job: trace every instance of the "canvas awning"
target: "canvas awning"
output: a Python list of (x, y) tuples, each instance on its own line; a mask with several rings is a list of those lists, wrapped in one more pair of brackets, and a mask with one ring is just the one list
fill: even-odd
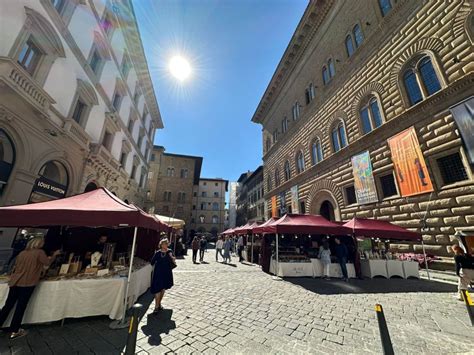
[(259, 227), (255, 229), (260, 233), (273, 234), (291, 233), (294, 234), (319, 234), (342, 235), (346, 235), (351, 233), (351, 230), (345, 227), (332, 222), (319, 215), (295, 214), (287, 214), (265, 227)]
[(276, 222), (279, 218), (277, 217), (271, 217), (271, 218), (267, 220), (267, 221), (260, 225), (252, 228), (252, 233), (255, 234), (262, 234), (264, 229), (264, 228), (269, 226)]
[(180, 229), (184, 227), (185, 223), (185, 221), (183, 220), (171, 217), (160, 215), (155, 214), (155, 217), (159, 219), (161, 222), (166, 224), (175, 229)]
[(235, 229), (230, 228), (226, 230), (221, 233), (221, 235), (229, 235), (233, 234), (234, 230)]
[(374, 237), (382, 239), (390, 239), (414, 241), (421, 241), (422, 237), (420, 233), (410, 231), (386, 221), (370, 219), (354, 218), (343, 225), (345, 227), (350, 228), (352, 232), (355, 236), (370, 237)]
[(108, 190), (104, 188), (100, 188), (89, 192), (57, 200), (31, 204), (2, 207), (0, 209), (0, 226), (5, 227), (28, 227), (51, 226), (74, 226), (97, 227), (138, 227), (162, 231), (167, 230), (166, 226), (155, 218), (133, 205), (129, 205), (114, 195)]
[[(237, 235), (243, 230), (247, 228), (251, 225), (250, 223), (246, 223), (245, 225), (237, 227), (233, 229), (233, 233), (231, 234), (237, 234)], [(244, 232), (243, 234), (245, 234)]]
[(254, 223), (246, 223), (248, 224), (238, 229), (235, 233), (238, 235), (245, 235), (251, 233), (252, 233), (254, 227), (255, 228), (259, 226), (260, 225), (256, 222), (252, 222)]

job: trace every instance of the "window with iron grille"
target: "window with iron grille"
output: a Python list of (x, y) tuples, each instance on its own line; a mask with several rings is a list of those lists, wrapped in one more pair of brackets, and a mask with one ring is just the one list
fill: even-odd
[(380, 177), (380, 183), (382, 191), (382, 198), (387, 198), (392, 196), (396, 196), (398, 194), (397, 189), (396, 187), (393, 173), (391, 173)]
[(355, 193), (355, 189), (353, 185), (352, 185), (345, 188), (345, 192), (347, 205), (349, 205), (357, 203), (356, 195)]
[(466, 180), (469, 179), (461, 157), (459, 152), (436, 159), (437, 163), (444, 185), (446, 185)]

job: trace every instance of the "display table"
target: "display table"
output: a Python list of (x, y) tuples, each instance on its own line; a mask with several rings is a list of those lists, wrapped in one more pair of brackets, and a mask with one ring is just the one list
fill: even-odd
[(386, 265), (388, 278), (390, 278), (394, 276), (398, 276), (399, 277), (404, 278), (403, 263), (401, 260), (386, 260)]
[(414, 277), (419, 279), (420, 278), (419, 271), (419, 265), (417, 261), (402, 261), (402, 265), (404, 276), (405, 278)]
[[(121, 319), (123, 312), (123, 303), (127, 278), (115, 277), (114, 278), (92, 279), (78, 279), (51, 281), (43, 281), (37, 286), (25, 312), (23, 323), (41, 323), (61, 320), (67, 318), (77, 318), (102, 315), (106, 315), (113, 319)], [(129, 307), (150, 287), (152, 266), (149, 264), (132, 273), (128, 301)], [(8, 292), (8, 285), (4, 282), (0, 287), (0, 307), (4, 305)], [(11, 312), (10, 317), (5, 325), (9, 324), (13, 312)]]
[[(278, 272), (277, 276), (282, 277), (313, 277), (313, 266), (311, 262), (278, 262)], [(276, 260), (272, 258), (270, 265), (270, 273), (276, 274)]]
[[(324, 277), (324, 267), (320, 259), (310, 259), (313, 266), (313, 277)], [(329, 270), (329, 276), (333, 278), (342, 278), (342, 271), (338, 263), (331, 263)], [(347, 263), (346, 266), (349, 278), (355, 278), (356, 276), (354, 265), (351, 263)]]
[(382, 276), (386, 278), (388, 278), (387, 269), (387, 265), (386, 260), (380, 260), (374, 259), (376, 260), (361, 260), (361, 271), (363, 276), (366, 277), (372, 278), (376, 276)]

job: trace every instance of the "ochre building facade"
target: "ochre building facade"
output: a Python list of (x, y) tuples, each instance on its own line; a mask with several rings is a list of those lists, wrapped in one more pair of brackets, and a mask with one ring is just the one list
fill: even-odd
[[(290, 210), (291, 188), (297, 187), (297, 205), (307, 213), (321, 214), (330, 219), (346, 221), (354, 217), (373, 218), (390, 221), (404, 227), (422, 232), (427, 251), (439, 255), (447, 255), (447, 246), (453, 243), (456, 230), (474, 230), (474, 215), (473, 144), (468, 133), (473, 132), (474, 56), (473, 3), (469, 1), (374, 0), (352, 1), (317, 0), (310, 2), (252, 119), (263, 126), (263, 148), (265, 196), (269, 213), (280, 210)], [(422, 187), (428, 192), (409, 195), (400, 191), (404, 176), (394, 161), (388, 140), (403, 132), (414, 129), (414, 142), (423, 156), (415, 162)], [(369, 153), (376, 190), (376, 202), (360, 204), (355, 197), (353, 166), (351, 158), (363, 152)], [(399, 250), (421, 252), (421, 245), (401, 244)], [(460, 126), (453, 115), (454, 110), (463, 111), (464, 124)]]

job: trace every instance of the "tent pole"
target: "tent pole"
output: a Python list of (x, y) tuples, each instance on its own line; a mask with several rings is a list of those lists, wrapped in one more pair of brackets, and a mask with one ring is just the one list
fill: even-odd
[(251, 263), (253, 264), (254, 248), (254, 235), (252, 232), (252, 238), (251, 253)]
[(423, 240), (421, 241), (422, 245), (423, 252), (425, 264), (427, 275), (429, 280), (431, 280), (428, 266), (426, 255), (425, 248)]
[(125, 322), (127, 308), (127, 304), (130, 285), (131, 278), (133, 267), (133, 263), (135, 251), (138, 227), (134, 227), (134, 235), (132, 245), (128, 275), (126, 288), (124, 302), (124, 307), (122, 319), (122, 322)]
[(283, 280), (278, 276), (279, 262), (279, 236), (277, 232), (276, 235), (276, 253), (275, 272), (275, 276), (273, 276), (273, 280), (279, 280), (277, 281)]

